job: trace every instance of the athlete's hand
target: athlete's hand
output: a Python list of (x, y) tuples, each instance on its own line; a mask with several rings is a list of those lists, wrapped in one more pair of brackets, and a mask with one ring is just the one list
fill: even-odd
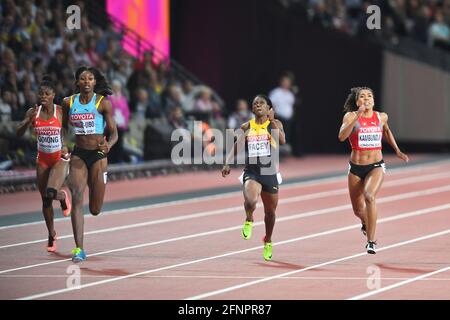
[(401, 159), (406, 162), (410, 161), (409, 160), (409, 158), (406, 154), (402, 153), (399, 149), (396, 153), (397, 157)]
[(275, 114), (273, 108), (271, 108), (270, 110), (269, 108), (268, 117), (269, 121), (271, 121), (271, 123), (274, 119)]
[(229, 173), (230, 175), (230, 169), (229, 165), (224, 165), (222, 169), (222, 177), (226, 177)]
[(29, 115), (28, 120), (27, 118), (28, 123), (33, 124), (34, 124), (34, 122), (36, 118), (38, 111), (39, 107), (36, 103), (35, 105), (32, 112)]
[(68, 160), (70, 159), (70, 154), (67, 146), (63, 146), (61, 150), (61, 156), (63, 159)]
[(110, 148), (109, 144), (107, 142), (106, 137), (104, 137), (104, 140), (100, 143), (98, 145), (99, 150), (104, 153), (107, 154), (109, 152)]
[(358, 118), (363, 114), (366, 109), (366, 106), (362, 105), (358, 108), (357, 113)]

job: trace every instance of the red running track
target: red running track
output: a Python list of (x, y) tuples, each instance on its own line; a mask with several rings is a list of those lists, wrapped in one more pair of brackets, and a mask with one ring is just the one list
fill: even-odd
[[(378, 198), (379, 218), (377, 233), (379, 248), (377, 255), (367, 255), (364, 250), (365, 240), (359, 230), (359, 220), (353, 216), (346, 188), (346, 176), (282, 186), (274, 235), (274, 261), (267, 262), (262, 259), (263, 213), (259, 206), (255, 214), (255, 225), (252, 239), (246, 241), (241, 238), (240, 231), (244, 216), (242, 209), (242, 195), (238, 191), (209, 199), (190, 200), (120, 213), (85, 218), (85, 245), (89, 260), (75, 266), (70, 260), (70, 251), (73, 247), (70, 222), (66, 219), (55, 223), (59, 234), (58, 253), (50, 254), (44, 251), (45, 228), (43, 224), (28, 224), (2, 229), (0, 233), (0, 299), (225, 299), (229, 300), (266, 299), (449, 299), (450, 263), (450, 160), (436, 163), (419, 166), (406, 166), (402, 169), (389, 171)], [(79, 286), (73, 286), (73, 271), (80, 273)], [(209, 172), (207, 178), (220, 180), (219, 173)], [(134, 182), (128, 181), (130, 190)]]

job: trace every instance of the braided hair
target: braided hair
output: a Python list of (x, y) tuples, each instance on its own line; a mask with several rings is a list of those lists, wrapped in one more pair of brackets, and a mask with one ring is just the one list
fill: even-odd
[(94, 92), (100, 94), (104, 96), (112, 95), (112, 90), (104, 75), (96, 68), (94, 67), (90, 67), (82, 66), (77, 69), (75, 73), (75, 93), (80, 93), (80, 89), (78, 85), (78, 81), (81, 74), (85, 71), (87, 71), (93, 74), (96, 81), (96, 84), (94, 88)]
[(357, 111), (358, 107), (356, 104), (359, 94), (362, 90), (368, 90), (372, 92), (373, 95), (373, 91), (371, 88), (367, 87), (355, 87), (351, 88), (350, 93), (347, 98), (344, 105), (343, 110), (345, 112)]

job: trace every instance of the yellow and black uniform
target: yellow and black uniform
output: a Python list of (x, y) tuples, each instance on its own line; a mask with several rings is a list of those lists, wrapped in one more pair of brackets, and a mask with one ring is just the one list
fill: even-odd
[(277, 142), (272, 138), (271, 131), (272, 127), (270, 121), (268, 120), (262, 124), (257, 124), (254, 119), (249, 121), (249, 129), (246, 135), (245, 142), (245, 157), (246, 163), (242, 178), (243, 178), (243, 183), (248, 180), (254, 180), (260, 183), (263, 191), (271, 193), (277, 193), (279, 183), (281, 183), (281, 176), (278, 172), (278, 149)]

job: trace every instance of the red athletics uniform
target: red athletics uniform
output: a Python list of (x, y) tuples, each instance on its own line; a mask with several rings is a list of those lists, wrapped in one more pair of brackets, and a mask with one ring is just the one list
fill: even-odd
[(358, 121), (352, 131), (349, 138), (350, 144), (353, 150), (382, 150), (382, 138), (383, 134), (382, 123), (379, 113), (374, 111), (372, 117), (369, 118), (359, 117)]
[(62, 125), (57, 116), (57, 105), (54, 103), (54, 114), (50, 119), (44, 120), (39, 118), (42, 106), (39, 107), (33, 126), (34, 128), (37, 140), (37, 145), (38, 153), (36, 163), (45, 168), (51, 167), (61, 159), (61, 150), (62, 146), (61, 135), (61, 129)]

